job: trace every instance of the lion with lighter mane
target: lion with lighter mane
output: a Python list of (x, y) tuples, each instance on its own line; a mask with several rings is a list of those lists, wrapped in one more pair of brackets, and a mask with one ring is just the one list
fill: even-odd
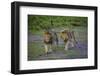
[(63, 30), (60, 32), (60, 36), (63, 41), (65, 45), (65, 50), (68, 50), (70, 44), (70, 47), (74, 47), (76, 43), (76, 41), (74, 31), (67, 30)]

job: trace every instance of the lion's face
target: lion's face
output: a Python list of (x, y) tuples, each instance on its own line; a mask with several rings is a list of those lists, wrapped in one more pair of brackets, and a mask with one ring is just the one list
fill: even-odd
[(52, 34), (50, 32), (46, 31), (45, 33), (44, 31), (44, 42), (50, 44), (48, 43), (52, 43)]
[(60, 36), (64, 41), (66, 43), (68, 39), (67, 31), (68, 32), (67, 30), (64, 30), (60, 32)]

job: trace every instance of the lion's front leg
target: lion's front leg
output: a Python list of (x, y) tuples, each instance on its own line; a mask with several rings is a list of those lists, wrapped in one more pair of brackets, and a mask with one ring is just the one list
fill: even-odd
[(45, 53), (47, 54), (49, 50), (48, 45), (46, 44), (44, 45), (45, 49)]
[(52, 52), (52, 45), (50, 44), (46, 44), (44, 45), (45, 49), (45, 53), (47, 56), (47, 54)]
[(69, 47), (70, 41), (67, 41), (65, 44), (65, 50), (67, 51)]
[(52, 45), (50, 43), (49, 48), (49, 52), (52, 52)]

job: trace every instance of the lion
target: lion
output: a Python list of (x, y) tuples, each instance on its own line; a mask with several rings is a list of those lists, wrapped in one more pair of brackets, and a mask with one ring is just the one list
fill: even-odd
[(64, 30), (63, 29), (60, 33), (60, 37), (63, 41), (65, 46), (65, 50), (68, 50), (70, 44), (70, 47), (74, 47), (76, 43), (76, 41), (74, 31)]
[(58, 46), (58, 42), (59, 42), (57, 33), (54, 29), (52, 30), (53, 29), (44, 31), (44, 35), (43, 39), (44, 37), (45, 50), (46, 53), (51, 52), (52, 52), (53, 48), (52, 50), (52, 46), (53, 44), (56, 48)]
[(53, 40), (51, 39), (53, 39), (52, 35), (53, 34), (48, 31), (44, 31), (44, 37), (43, 35), (44, 42), (45, 52), (46, 54), (50, 52), (52, 52), (52, 46)]

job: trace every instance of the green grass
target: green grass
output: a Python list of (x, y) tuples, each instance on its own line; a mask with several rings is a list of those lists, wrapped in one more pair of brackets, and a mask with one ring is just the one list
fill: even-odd
[[(40, 56), (41, 55), (45, 54), (44, 44), (41, 42), (31, 42), (33, 43), (29, 43), (28, 46), (28, 60), (32, 60)], [(52, 47), (54, 51), (61, 50), (63, 51), (64, 46), (61, 46), (57, 47), (53, 45)]]
[(42, 44), (43, 43), (37, 42), (32, 42), (34, 43), (29, 43), (28, 46), (28, 60), (31, 60), (39, 56), (40, 55), (45, 53), (44, 48)]
[[(30, 43), (28, 49), (28, 60), (33, 60), (40, 56), (41, 55), (45, 54), (45, 53), (44, 49), (45, 51), (43, 44), (39, 42), (40, 43), (36, 42), (33, 42), (35, 43)], [(55, 52), (60, 51), (64, 51), (66, 52), (66, 56), (70, 57), (74, 57), (80, 54), (74, 50), (73, 52), (73, 50), (69, 50), (65, 51), (64, 49), (64, 48), (63, 44), (62, 46), (57, 46), (59, 47), (53, 46), (53, 51), (57, 51)], [(49, 59), (53, 59), (52, 56), (51, 58), (47, 58)], [(55, 59), (55, 58), (54, 57), (54, 59)]]
[(66, 53), (67, 56), (72, 58), (73, 57), (80, 55), (78, 54), (80, 53), (75, 50), (74, 51), (72, 50), (68, 50)]

